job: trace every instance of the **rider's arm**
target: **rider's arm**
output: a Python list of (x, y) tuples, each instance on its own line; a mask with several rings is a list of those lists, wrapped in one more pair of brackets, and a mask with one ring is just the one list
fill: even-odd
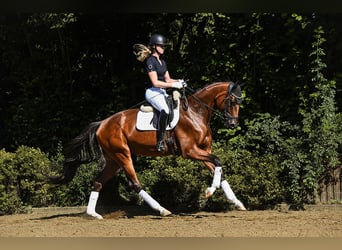
[(172, 79), (170, 76), (168, 71), (167, 70), (164, 76), (166, 82), (169, 83), (176, 82), (179, 80)]
[(172, 82), (173, 83), (178, 81), (177, 80), (171, 79), (168, 72), (165, 73), (165, 78), (166, 82), (160, 81), (158, 79), (156, 71), (151, 71), (147, 73), (149, 74), (148, 75), (150, 80), (153, 86), (159, 88), (172, 88), (173, 86)]

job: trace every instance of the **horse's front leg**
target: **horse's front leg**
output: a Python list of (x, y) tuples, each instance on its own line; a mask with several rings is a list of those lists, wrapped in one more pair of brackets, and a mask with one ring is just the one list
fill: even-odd
[(195, 160), (199, 160), (203, 161), (206, 166), (213, 174), (213, 180), (211, 186), (206, 189), (205, 193), (206, 199), (212, 196), (216, 190), (216, 189), (221, 187), (223, 189), (225, 196), (229, 202), (233, 203), (237, 209), (241, 211), (245, 211), (246, 209), (241, 201), (237, 199), (227, 180), (222, 180), (223, 173), (222, 168), (222, 164), (219, 158), (215, 155), (211, 154), (209, 148), (207, 151), (199, 148), (195, 148), (186, 152), (184, 156)]
[(220, 166), (212, 167), (212, 163), (208, 162), (204, 162), (204, 164), (214, 173), (213, 180), (211, 185), (212, 186), (207, 188), (205, 193), (206, 197), (207, 198), (211, 197), (216, 190), (216, 189), (221, 187), (224, 192), (225, 196), (229, 202), (233, 203), (235, 205), (236, 209), (241, 211), (245, 211), (246, 209), (242, 202), (238, 200), (230, 186), (227, 180), (222, 180), (223, 172), (222, 167)]
[(213, 174), (213, 178), (211, 186), (206, 189), (205, 194), (206, 198), (208, 198), (212, 196), (216, 190), (216, 189), (220, 187), (221, 183), (222, 173), (222, 167), (220, 166), (216, 166), (213, 168), (210, 163), (205, 162), (205, 165), (210, 169)]
[(185, 158), (190, 158), (190, 159), (202, 161), (209, 170), (214, 176), (213, 177), (212, 185), (206, 189), (206, 195), (205, 193), (206, 198), (208, 198), (213, 195), (213, 194), (216, 190), (216, 189), (220, 187), (222, 171), (222, 164), (219, 158), (216, 156), (212, 154), (210, 148), (204, 149), (200, 148), (196, 146), (192, 148), (182, 152), (182, 156)]
[(221, 183), (221, 187), (223, 190), (226, 197), (228, 201), (232, 202), (235, 206), (236, 209), (240, 211), (245, 211), (247, 210), (241, 201), (237, 199), (227, 180), (223, 180)]

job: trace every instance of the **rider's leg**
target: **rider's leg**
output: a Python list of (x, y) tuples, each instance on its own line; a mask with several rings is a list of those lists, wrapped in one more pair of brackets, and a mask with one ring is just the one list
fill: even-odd
[(160, 112), (157, 131), (157, 151), (161, 152), (165, 150), (164, 139), (165, 132), (167, 125), (167, 118), (169, 114), (169, 109), (166, 101), (166, 97), (168, 96), (165, 90), (164, 89), (156, 88), (150, 88), (146, 90), (145, 96), (147, 101), (155, 108)]
[(158, 123), (157, 138), (157, 151), (161, 152), (165, 151), (164, 138), (167, 125), (167, 121), (168, 115), (165, 111), (166, 110), (161, 110)]

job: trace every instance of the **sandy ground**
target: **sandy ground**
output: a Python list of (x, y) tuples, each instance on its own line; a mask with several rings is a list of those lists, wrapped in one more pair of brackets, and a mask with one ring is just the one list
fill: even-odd
[(161, 217), (148, 207), (139, 206), (116, 208), (105, 214), (103, 220), (92, 219), (86, 215), (84, 207), (74, 208), (59, 208), (35, 209), (29, 214), (8, 215), (0, 216), (0, 237), (325, 237), (342, 237), (342, 211), (341, 206), (334, 206), (327, 209), (308, 209), (304, 211), (291, 211), (284, 209), (261, 211), (239, 211), (215, 212), (181, 213), (165, 217)]

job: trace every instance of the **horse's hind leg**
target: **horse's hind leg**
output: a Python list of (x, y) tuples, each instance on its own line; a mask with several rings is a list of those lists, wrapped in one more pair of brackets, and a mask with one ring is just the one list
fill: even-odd
[(171, 214), (171, 212), (163, 207), (154, 199), (144, 190), (143, 189), (138, 179), (135, 171), (133, 165), (132, 160), (131, 160), (123, 166), (126, 173), (126, 175), (129, 180), (130, 184), (134, 189), (137, 194), (153, 209), (157, 211), (163, 216), (167, 216)]
[(163, 207), (155, 200), (146, 192), (142, 189), (141, 189), (138, 194), (151, 208), (159, 212), (161, 216), (167, 216), (171, 214), (171, 212)]
[(96, 180), (94, 183), (94, 189), (91, 193), (89, 199), (87, 207), (87, 214), (97, 219), (103, 219), (103, 217), (99, 214), (95, 210), (97, 202), (99, 195), (99, 193), (104, 185), (113, 177), (119, 168), (119, 167), (112, 162), (108, 161), (107, 160), (106, 165), (101, 174)]

